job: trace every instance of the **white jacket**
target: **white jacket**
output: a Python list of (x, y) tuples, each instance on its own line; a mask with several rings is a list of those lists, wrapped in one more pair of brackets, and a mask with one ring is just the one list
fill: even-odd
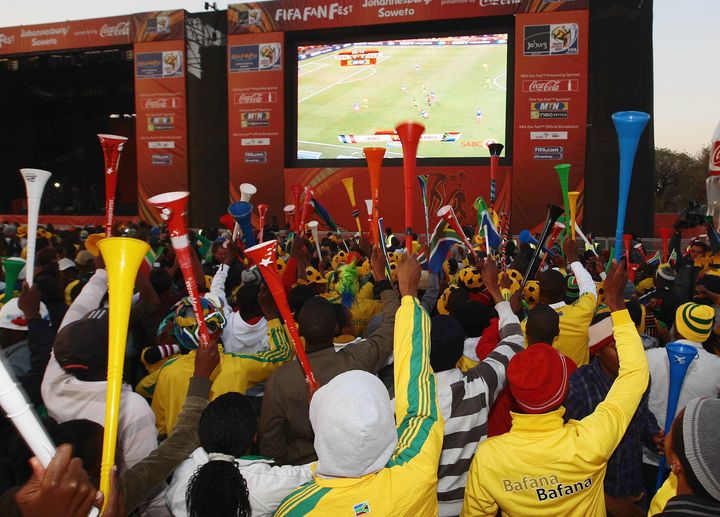
[[(87, 419), (104, 426), (107, 386), (107, 382), (103, 381), (90, 382), (78, 380), (75, 376), (66, 372), (51, 355), (41, 386), (42, 397), (49, 415), (60, 423), (75, 419)], [(123, 383), (121, 393), (118, 430), (119, 444), (121, 452), (118, 456), (120, 472), (130, 468), (150, 454), (157, 446), (157, 434), (154, 414), (144, 398), (133, 391), (129, 385)], [(61, 324), (60, 328), (85, 316), (89, 311), (98, 308), (107, 290), (107, 271), (98, 269), (82, 290), (67, 312)]]
[[(255, 457), (236, 458), (240, 472), (245, 480), (248, 488), (250, 504), (252, 509), (252, 517), (258, 517), (271, 516), (285, 497), (291, 493), (294, 489), (312, 479), (310, 465), (300, 466), (274, 466), (271, 460)], [(198, 448), (175, 470), (169, 487), (166, 492), (166, 503), (175, 517), (187, 517), (187, 510), (185, 497), (189, 479), (200, 466), (208, 462), (208, 456), (203, 448)]]
[(221, 264), (212, 280), (210, 294), (221, 300), (224, 315), (227, 321), (222, 336), (223, 350), (227, 353), (239, 353), (252, 354), (270, 349), (267, 322), (264, 317), (254, 324), (247, 323), (241, 316), (239, 312), (234, 312), (227, 300), (225, 290), (225, 284), (228, 273), (228, 266)]

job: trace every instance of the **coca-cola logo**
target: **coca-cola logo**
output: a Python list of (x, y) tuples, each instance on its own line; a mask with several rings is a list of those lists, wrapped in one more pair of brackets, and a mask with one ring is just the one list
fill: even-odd
[(480, 7), (497, 6), (512, 5), (521, 3), (521, 0), (480, 0)]
[(4, 44), (8, 45), (12, 44), (14, 41), (14, 36), (8, 36), (4, 34), (0, 33), (0, 47), (1, 49)]
[(273, 92), (255, 92), (253, 93), (243, 93), (235, 94), (234, 99), (234, 104), (254, 104), (277, 103), (277, 93)]
[(164, 109), (173, 108), (177, 107), (177, 102), (176, 98), (172, 97), (154, 97), (146, 99), (144, 105), (145, 109)]
[(115, 25), (102, 24), (103, 25), (100, 31), (100, 37), (104, 38), (107, 37), (116, 37), (129, 36), (130, 32), (130, 23), (126, 21), (120, 22)]
[(716, 168), (720, 169), (720, 140), (714, 142), (714, 145), (711, 158), (711, 163), (714, 168)]
[(578, 91), (579, 83), (577, 79), (563, 79), (561, 80), (527, 80), (523, 81), (522, 88), (523, 92), (561, 92)]

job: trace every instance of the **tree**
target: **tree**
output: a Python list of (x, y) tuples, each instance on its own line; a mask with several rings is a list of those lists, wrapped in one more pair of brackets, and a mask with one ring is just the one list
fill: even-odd
[(659, 148), (655, 150), (655, 166), (656, 190), (655, 211), (662, 213), (678, 213), (687, 208), (689, 200), (693, 199), (705, 204), (706, 200), (705, 185), (710, 150), (707, 146), (694, 156), (684, 152), (675, 151), (665, 148)]

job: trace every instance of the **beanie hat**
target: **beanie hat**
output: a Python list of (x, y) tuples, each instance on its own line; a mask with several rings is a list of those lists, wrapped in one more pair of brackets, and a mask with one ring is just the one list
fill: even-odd
[(564, 300), (567, 304), (571, 304), (575, 302), (579, 297), (580, 290), (575, 275), (571, 274), (566, 277), (566, 290), (564, 296)]
[(693, 473), (702, 486), (715, 501), (720, 501), (720, 439), (717, 430), (720, 425), (720, 400), (713, 398), (697, 398), (692, 400), (687, 404), (682, 422), (683, 430), (684, 451)]
[(675, 320), (675, 327), (677, 332), (683, 337), (688, 340), (700, 343), (704, 342), (709, 336), (713, 329), (715, 313), (713, 307), (706, 305), (702, 305), (689, 302), (680, 306), (677, 310)]
[[(28, 331), (28, 323), (23, 312), (18, 305), (18, 298), (12, 298), (0, 308), (0, 328), (21, 331)], [(49, 320), (49, 313), (44, 303), (40, 302), (40, 317), (45, 320)]]
[(673, 282), (676, 278), (676, 274), (674, 269), (668, 263), (664, 263), (659, 266), (656, 272), (656, 277), (662, 278), (668, 281)]
[(575, 363), (546, 343), (537, 343), (530, 346), (525, 350), (515, 355), (509, 364), (507, 374), (510, 391), (522, 409), (527, 413), (543, 413), (555, 408), (562, 404), (566, 397), (569, 385), (569, 378), (576, 368)]
[(365, 371), (351, 370), (338, 375), (316, 391), (310, 402), (309, 417), (315, 435), (314, 446), (318, 459), (315, 472), (321, 476), (350, 478), (359, 477), (384, 469), (397, 444), (397, 433), (393, 411), (387, 390), (379, 378)]

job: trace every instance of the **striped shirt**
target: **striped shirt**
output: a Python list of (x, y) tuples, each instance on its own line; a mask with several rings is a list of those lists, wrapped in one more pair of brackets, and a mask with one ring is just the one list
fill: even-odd
[(499, 333), (501, 341), (485, 360), (463, 374), (458, 368), (436, 373), (438, 399), (441, 413), (445, 422), (443, 446), (438, 471), (439, 516), (456, 516), (460, 514), (467, 480), (467, 474), (479, 442), (487, 438), (487, 424), (489, 411), (496, 398), (506, 383), (506, 369), (512, 357), (523, 349), (524, 339), (517, 316), (512, 312), (509, 302), (503, 301), (496, 305), (496, 310), (499, 316)]

